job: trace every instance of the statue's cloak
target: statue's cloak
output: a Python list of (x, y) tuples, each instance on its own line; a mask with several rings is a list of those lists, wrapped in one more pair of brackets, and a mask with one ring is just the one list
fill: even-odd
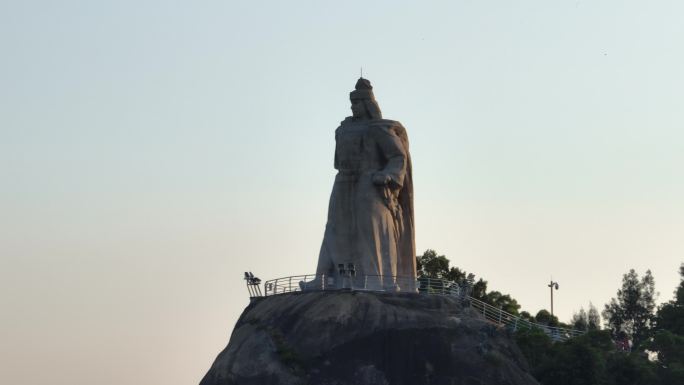
[(399, 247), (397, 273), (399, 276), (416, 277), (416, 260), (415, 237), (414, 196), (412, 174), (412, 163), (409, 148), (408, 136), (404, 127), (398, 121), (385, 120), (381, 121), (389, 123), (389, 129), (394, 130), (396, 134), (400, 139), (405, 149), (406, 155), (406, 174), (398, 196), (398, 200), (403, 212), (402, 223), (402, 232), (399, 241)]

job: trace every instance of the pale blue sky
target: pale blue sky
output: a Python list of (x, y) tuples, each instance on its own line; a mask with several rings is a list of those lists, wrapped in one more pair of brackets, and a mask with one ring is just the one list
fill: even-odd
[(548, 306), (548, 279), (560, 281), (554, 308), (564, 321), (590, 301), (601, 308), (615, 292), (628, 268), (653, 269), (661, 300), (669, 300), (678, 281), (677, 268), (684, 259), (684, 43), (683, 4), (678, 1), (388, 1), (308, 2), (22, 1), (0, 3), (0, 288), (1, 384), (185, 384), (198, 382), (224, 344), (247, 300), (241, 272), (251, 270), (264, 279), (314, 271), (333, 177), (334, 128), (350, 112), (347, 99), (362, 65), (386, 117), (401, 121), (408, 128), (414, 165), (418, 249), (435, 248), (459, 266), (489, 280), (491, 288), (512, 294), (531, 313)]

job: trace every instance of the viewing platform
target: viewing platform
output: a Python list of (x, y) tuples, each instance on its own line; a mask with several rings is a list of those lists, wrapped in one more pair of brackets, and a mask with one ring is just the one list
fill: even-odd
[(310, 291), (356, 291), (401, 294), (437, 295), (446, 296), (458, 299), (463, 305), (474, 309), (490, 322), (513, 331), (528, 329), (540, 329), (555, 341), (563, 341), (586, 333), (580, 330), (556, 327), (540, 324), (507, 312), (471, 296), (472, 290), (472, 282), (460, 284), (456, 282), (437, 278), (420, 277), (416, 278), (410, 277), (384, 276), (370, 275), (358, 276), (348, 273), (344, 275), (329, 276), (312, 274), (291, 276), (273, 279), (264, 282), (262, 291), (261, 280), (249, 272), (245, 272), (245, 279), (251, 300), (264, 297)]

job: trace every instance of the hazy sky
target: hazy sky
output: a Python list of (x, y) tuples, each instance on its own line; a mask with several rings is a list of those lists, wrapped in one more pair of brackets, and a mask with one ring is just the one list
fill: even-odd
[(561, 287), (555, 294), (555, 311), (564, 322), (589, 301), (601, 308), (617, 290), (625, 271), (652, 269), (661, 301), (671, 300), (684, 254), (684, 4), (680, 1), (305, 1), (115, 1), (1, 1), (0, 6), (0, 379), (0, 383), (23, 385), (46, 383), (58, 385), (197, 384), (227, 341), (234, 323), (249, 300), (241, 274), (248, 269), (263, 279), (314, 272), (333, 178), (334, 129), (349, 112), (348, 96), (363, 66), (386, 118), (400, 120), (408, 129), (414, 166), (417, 248), (421, 252), (430, 247), (448, 256), (453, 264), (488, 280), (492, 289), (511, 294), (530, 313), (549, 306), (548, 282), (552, 275)]

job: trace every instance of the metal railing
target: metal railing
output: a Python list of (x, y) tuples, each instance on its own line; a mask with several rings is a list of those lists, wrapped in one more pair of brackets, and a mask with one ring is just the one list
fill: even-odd
[(334, 290), (347, 289), (363, 291), (390, 292), (433, 294), (460, 296), (466, 293), (459, 285), (451, 281), (432, 278), (420, 278), (396, 276), (367, 275), (359, 276), (331, 276), (311, 274), (278, 278), (264, 282), (264, 290), (265, 296), (311, 290)]
[(325, 275), (320, 275), (312, 274), (310, 275), (302, 275), (279, 278), (267, 281), (264, 284), (264, 292), (266, 296), (309, 290), (326, 290), (326, 285), (327, 279)]
[[(555, 341), (561, 341), (584, 334), (584, 331), (549, 326), (533, 322), (510, 313), (470, 296), (471, 286), (466, 284), (462, 286), (455, 282), (442, 279), (422, 277), (416, 278), (410, 277), (370, 275), (356, 276), (332, 276), (310, 274), (286, 277), (269, 280), (264, 283), (264, 296), (268, 296), (313, 290), (349, 290), (382, 292), (415, 293), (433, 295), (445, 295), (459, 298), (470, 307), (484, 316), (486, 320), (515, 331), (523, 329), (540, 329)], [(254, 290), (250, 290), (250, 297), (253, 298)]]
[(509, 328), (515, 331), (523, 329), (540, 329), (550, 337), (553, 341), (561, 341), (584, 334), (583, 331), (550, 326), (532, 322), (528, 320), (504, 311), (501, 309), (474, 298), (468, 297), (470, 307), (476, 310), (481, 314), (489, 321)]

